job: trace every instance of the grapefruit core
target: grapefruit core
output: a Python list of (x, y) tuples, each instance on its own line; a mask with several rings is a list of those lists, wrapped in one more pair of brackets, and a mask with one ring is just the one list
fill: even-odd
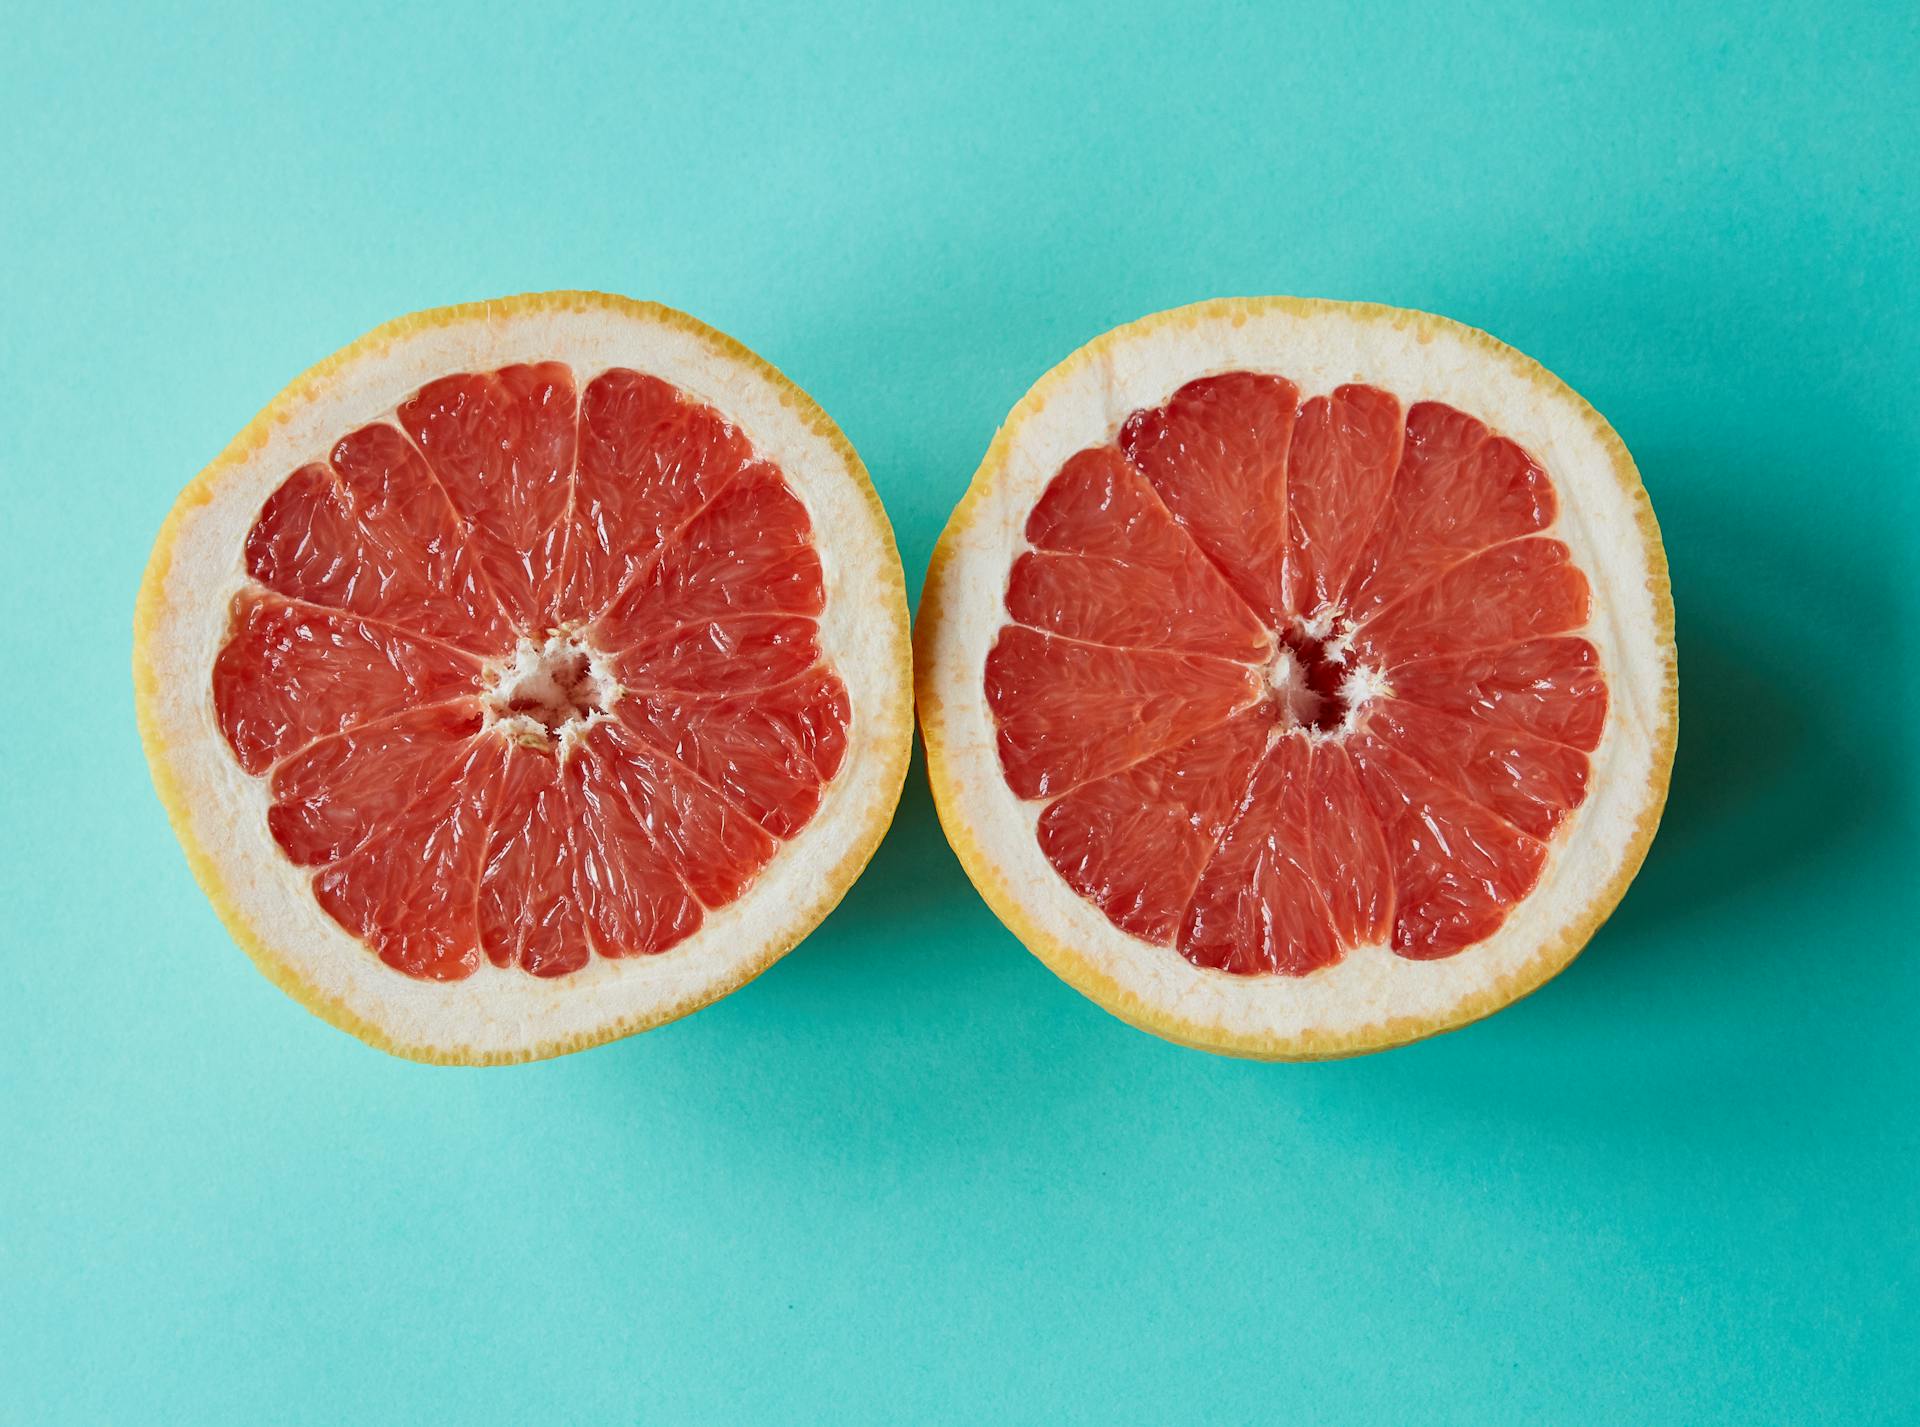
[(424, 1060), (483, 1063), (552, 1056), (657, 1024), (705, 1004), (760, 972), (817, 924), (863, 868), (893, 814), (908, 757), (912, 713), (903, 579), (888, 522), (856, 454), (820, 408), (759, 357), (680, 312), (599, 294), (556, 292), (426, 312), (384, 326), (295, 381), (183, 493), (158, 538), (138, 603), (134, 667), (141, 731), (157, 786), (200, 882), (235, 936), (271, 978), (317, 1013), (384, 1049)]
[(1665, 558), (1649, 502), (1625, 447), (1595, 411), (1541, 367), (1482, 333), (1430, 315), (1373, 306), (1277, 298), (1207, 303), (1140, 320), (1096, 340), (1039, 381), (1005, 422), (934, 552), (917, 631), (918, 698), (936, 804), (955, 849), (994, 911), (1056, 973), (1121, 1017), (1179, 1042), (1250, 1057), (1311, 1058), (1380, 1049), (1465, 1023), (1525, 995), (1569, 962), (1626, 889), (1658, 825), (1677, 733), (1677, 670)]

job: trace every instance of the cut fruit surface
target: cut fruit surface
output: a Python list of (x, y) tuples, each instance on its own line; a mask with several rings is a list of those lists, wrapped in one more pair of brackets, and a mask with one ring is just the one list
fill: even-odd
[(425, 1060), (515, 1061), (575, 1049), (682, 1015), (750, 978), (807, 933), (850, 886), (889, 822), (904, 774), (911, 723), (904, 587), (889, 528), (858, 458), (823, 413), (779, 374), (733, 342), (673, 310), (593, 294), (557, 293), (425, 313), (383, 327), (290, 386), (183, 495), (158, 539), (136, 617), (135, 677), (142, 731), (157, 784), (197, 873), (230, 928), (268, 974), (315, 1011), (381, 1047)]
[(1376, 1049), (1465, 1023), (1531, 990), (1569, 961), (1622, 894), (1647, 849), (1663, 805), (1678, 720), (1671, 606), (1658, 531), (1630, 457), (1592, 408), (1536, 365), (1485, 335), (1434, 317), (1378, 307), (1274, 299), (1206, 304), (1146, 319), (1099, 339), (1044, 378), (1012, 412), (936, 549), (917, 630), (919, 703), (936, 803), (962, 862), (1002, 919), (1064, 978), (1129, 1020), (1182, 1042), (1239, 1054), (1299, 1058)]

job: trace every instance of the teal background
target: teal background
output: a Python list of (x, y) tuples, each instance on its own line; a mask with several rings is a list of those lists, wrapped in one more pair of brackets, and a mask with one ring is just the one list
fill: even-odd
[[(1914, 677), (1920, 25), (1912, 5), (1540, 7), (1027, 6), (760, 8), (362, 7), (322, 15), (13, 6), (0, 52), (0, 591), (8, 732), (0, 748), (0, 1423), (727, 1422), (1910, 1422), (1920, 1417)], [(896, 523), (911, 588), (999, 418), (1047, 366), (1121, 320), (1210, 295), (1283, 291), (1413, 304), (1481, 325), (1549, 364), (1606, 412), (1638, 456), (1665, 531), (1679, 613), (1684, 729), (1668, 821), (1633, 892), (1577, 965), (1530, 1001), (1464, 1033), (1358, 1062), (1262, 1067), (1175, 1049), (1112, 1020), (1047, 974), (985, 911), (941, 839), (917, 762), (895, 828), (866, 877), (811, 941), (742, 993), (668, 1029), (552, 1064), (468, 1074), (392, 1061), (307, 1016), (253, 971), (210, 914), (167, 830), (136, 743), (127, 670), (132, 599), (151, 538), (178, 489), (288, 378), (383, 319), (427, 305), (567, 285), (664, 299), (733, 332), (814, 393), (862, 450)]]

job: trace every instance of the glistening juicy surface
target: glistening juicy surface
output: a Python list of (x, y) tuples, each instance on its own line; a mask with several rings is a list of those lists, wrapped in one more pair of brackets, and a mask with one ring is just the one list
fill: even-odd
[(1557, 509), (1551, 479), (1524, 450), (1461, 411), (1355, 384), (1304, 402), (1285, 378), (1239, 372), (1189, 382), (1161, 407), (1132, 414), (1111, 445), (1079, 452), (1052, 479), (1031, 511), (1004, 598), (1009, 622), (989, 652), (984, 678), (1003, 774), (1016, 796), (1037, 801), (1040, 849), (1066, 882), (1124, 932), (1173, 947), (1195, 964), (1241, 974), (1306, 974), (1336, 962), (1353, 946), (1385, 941), (1406, 958), (1444, 958), (1487, 937), (1537, 882), (1558, 827), (1582, 801), (1608, 695), (1595, 647), (1577, 633), (1590, 617), (1588, 581), (1550, 531)]
[[(739, 898), (782, 844), (807, 824), (844, 756), (850, 704), (817, 639), (825, 588), (808, 515), (783, 478), (720, 414), (652, 376), (615, 368), (580, 386), (567, 365), (544, 363), (443, 377), (290, 476), (268, 499), (244, 546), (248, 577), (211, 676), (216, 720), (241, 767), (268, 782), (271, 835), (294, 864), (310, 870), (318, 905), (390, 965), (416, 978), (462, 979), (486, 960), (547, 977), (577, 971), (592, 959), (660, 952), (693, 934), (707, 913)], [(517, 719), (498, 693), (514, 656), (558, 634), (568, 643), (566, 693), (588, 652), (608, 673), (577, 681), (593, 702)]]

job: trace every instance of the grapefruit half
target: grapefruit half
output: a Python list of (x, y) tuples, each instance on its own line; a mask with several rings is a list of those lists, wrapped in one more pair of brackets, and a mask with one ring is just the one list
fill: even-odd
[(429, 311), (388, 323), (296, 380), (183, 492), (159, 535), (138, 601), (133, 662), (140, 727), (156, 785), (199, 881), (235, 937), (268, 976), (314, 1012), (389, 1052), (441, 1063), (504, 1063), (564, 1053), (667, 1021), (736, 988), (792, 947), (837, 903), (872, 854), (897, 804), (911, 741), (910, 656), (902, 572), (886, 516), (854, 450), (817, 404), (739, 343), (670, 308), (591, 293), (550, 293)]
[(1513, 1002), (1565, 967), (1617, 902), (1643, 860), (1663, 808), (1677, 731), (1677, 669), (1666, 562), (1653, 512), (1627, 449), (1597, 413), (1549, 372), (1483, 333), (1427, 314), (1369, 305), (1272, 298), (1210, 302), (1146, 318), (1096, 339), (1041, 379), (1009, 415), (935, 549), (916, 634), (919, 708), (939, 816), (971, 878), (1003, 922), (1057, 974), (1120, 1017), (1180, 1043), (1254, 1058), (1314, 1059), (1384, 1048), (1458, 1026)]

